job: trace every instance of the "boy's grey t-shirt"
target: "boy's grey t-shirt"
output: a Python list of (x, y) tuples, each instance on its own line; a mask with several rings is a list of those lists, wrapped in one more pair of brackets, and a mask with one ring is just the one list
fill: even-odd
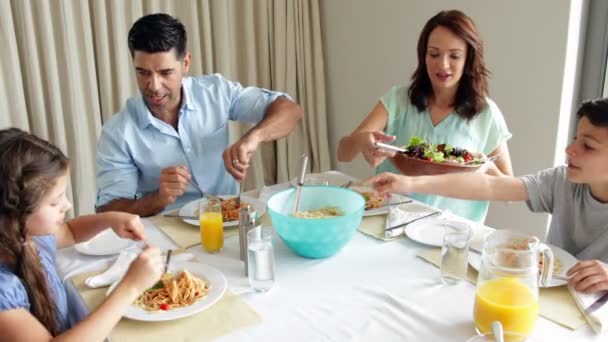
[(529, 199), (526, 203), (531, 211), (552, 213), (552, 217), (547, 240), (551, 244), (563, 248), (580, 260), (591, 259), (599, 259), (608, 264), (608, 203), (600, 202), (592, 197), (588, 184), (576, 184), (567, 180), (567, 166), (561, 166), (541, 171), (534, 175), (529, 175), (522, 177), (528, 193)]

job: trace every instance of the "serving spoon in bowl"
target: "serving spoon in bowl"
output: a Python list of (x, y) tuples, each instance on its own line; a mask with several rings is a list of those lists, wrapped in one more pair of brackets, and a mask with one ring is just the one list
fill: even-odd
[(394, 145), (387, 144), (380, 142), (374, 142), (374, 147), (377, 149), (379, 149), (391, 152), (395, 152), (406, 153), (408, 150), (404, 148), (399, 147)]
[(301, 168), (297, 183), (294, 205), (293, 212), (294, 215), (298, 212), (300, 203), (302, 188), (304, 184), (304, 179), (305, 177), (308, 158), (307, 154), (304, 154), (301, 159)]

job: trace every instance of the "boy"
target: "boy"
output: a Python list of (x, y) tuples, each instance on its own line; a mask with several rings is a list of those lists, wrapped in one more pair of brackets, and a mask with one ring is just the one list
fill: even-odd
[(525, 201), (531, 211), (551, 213), (553, 216), (549, 230), (547, 242), (565, 249), (582, 261), (578, 263), (567, 272), (568, 276), (572, 276), (569, 282), (577, 291), (589, 293), (608, 289), (608, 216), (608, 98), (584, 102), (576, 113), (579, 120), (575, 139), (566, 149), (567, 165), (546, 169), (535, 174), (522, 177), (496, 177), (485, 174), (467, 173), (413, 177), (384, 173), (370, 178), (364, 183), (374, 186), (377, 192), (428, 193), (465, 199), (515, 201)]

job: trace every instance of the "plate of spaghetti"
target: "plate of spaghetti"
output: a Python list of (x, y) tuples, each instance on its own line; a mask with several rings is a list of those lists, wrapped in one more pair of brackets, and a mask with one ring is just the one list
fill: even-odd
[[(206, 309), (214, 304), (224, 295), (227, 285), (224, 275), (216, 269), (206, 265), (193, 262), (185, 262), (175, 261), (157, 284), (143, 292), (127, 309), (124, 317), (135, 320), (144, 321), (165, 321), (177, 319), (192, 315)], [(111, 293), (120, 281), (116, 281), (109, 289), (107, 295)]]
[[(236, 204), (236, 197), (233, 195), (222, 195), (217, 197), (223, 198), (222, 205), (222, 216), (224, 224), (224, 227), (237, 226), (239, 222), (239, 208)], [(257, 212), (257, 216), (260, 217), (266, 212), (266, 205), (262, 202), (256, 199), (245, 196), (241, 196), (241, 207), (248, 204)], [(202, 199), (193, 201), (187, 204), (179, 210), (179, 215), (186, 216), (198, 216), (199, 208), (199, 201), (207, 201), (203, 197)], [(194, 225), (199, 226), (199, 220), (183, 219), (184, 222)]]
[(363, 216), (370, 216), (389, 213), (389, 208), (388, 204), (403, 202), (409, 199), (408, 197), (402, 195), (396, 194), (391, 194), (384, 196), (378, 194), (370, 187), (354, 186), (350, 188), (355, 191), (360, 193), (364, 198), (366, 202), (366, 206), (364, 211)]

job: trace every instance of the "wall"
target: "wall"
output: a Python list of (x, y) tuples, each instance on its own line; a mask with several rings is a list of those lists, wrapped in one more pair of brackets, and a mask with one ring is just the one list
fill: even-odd
[[(440, 10), (457, 8), (474, 18), (484, 40), (487, 66), (491, 72), (490, 95), (502, 110), (513, 136), (509, 142), (515, 174), (522, 175), (553, 166), (556, 146), (558, 142), (557, 130), (565, 66), (570, 0), (514, 1), (461, 1), (343, 0), (321, 0), (322, 26), (328, 98), (329, 135), (334, 168), (358, 177), (366, 177), (373, 172), (360, 157), (353, 163), (345, 164), (336, 162), (335, 155), (339, 139), (352, 131), (369, 112), (382, 94), (394, 84), (408, 81), (417, 64), (415, 52), (418, 36), (425, 22)], [(486, 224), (494, 227), (520, 229), (543, 236), (547, 221), (547, 215), (530, 213), (523, 203), (492, 203)]]

